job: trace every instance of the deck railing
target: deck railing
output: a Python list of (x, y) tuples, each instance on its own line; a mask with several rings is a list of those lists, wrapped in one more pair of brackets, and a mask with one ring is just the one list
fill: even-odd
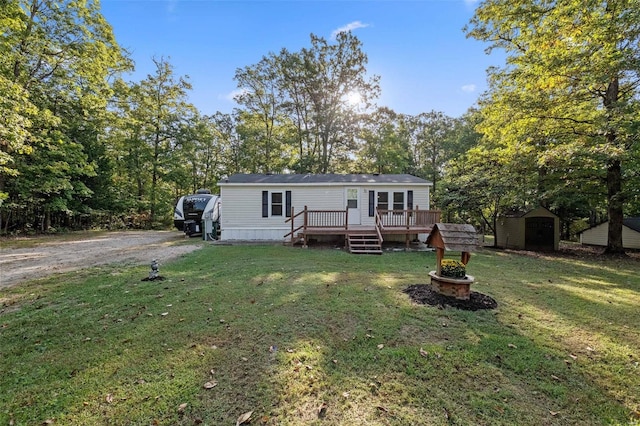
[(421, 210), (417, 209), (403, 210), (384, 210), (378, 209), (378, 214), (379, 214), (384, 227), (403, 227), (408, 228), (418, 226), (428, 226), (439, 222), (441, 213), (440, 211), (432, 210)]
[[(348, 209), (342, 210), (309, 210), (307, 206), (296, 214), (292, 206), (290, 217), (286, 219), (285, 223), (291, 223), (291, 231), (284, 236), (286, 238), (290, 237), (292, 242), (296, 237), (296, 233), (301, 232), (304, 234), (308, 229), (341, 229), (348, 230)], [(386, 228), (393, 229), (404, 228), (408, 230), (417, 227), (427, 227), (440, 221), (440, 211), (430, 210), (421, 210), (417, 208), (406, 210), (388, 210), (376, 209), (375, 214), (375, 229), (382, 242), (382, 234)]]
[(348, 210), (308, 210), (305, 208), (306, 213), (305, 220), (306, 227), (317, 228), (347, 228), (348, 218)]
[(348, 209), (342, 210), (309, 210), (306, 205), (303, 210), (297, 213), (294, 212), (294, 208), (292, 206), (290, 217), (286, 219), (285, 223), (291, 223), (291, 231), (285, 235), (285, 238), (290, 237), (292, 241), (295, 237), (295, 233), (301, 230), (305, 231), (310, 228), (341, 228), (348, 229)]

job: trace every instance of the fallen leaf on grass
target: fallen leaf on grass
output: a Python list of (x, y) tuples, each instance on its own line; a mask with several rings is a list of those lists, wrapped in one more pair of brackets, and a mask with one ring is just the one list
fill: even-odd
[(421, 347), (419, 351), (420, 355), (424, 357), (428, 357), (429, 353), (426, 351)]
[(327, 404), (323, 402), (318, 409), (318, 418), (324, 418), (326, 415), (327, 408)]
[(561, 381), (561, 380), (558, 376), (554, 375), (551, 375), (551, 378), (557, 381)]
[(378, 349), (382, 349), (384, 348), (384, 344), (378, 344), (377, 347)]
[(170, 313), (168, 312), (165, 312), (161, 313), (161, 316), (166, 316)]
[(559, 413), (560, 412), (550, 411), (549, 412), (551, 416), (557, 416)]
[(577, 356), (573, 354), (569, 354), (569, 357), (574, 360), (577, 360)]
[(508, 346), (508, 347), (513, 349), (517, 349), (517, 346), (513, 344), (509, 343)]
[(251, 417), (253, 413), (253, 411), (249, 411), (245, 413), (238, 417), (236, 424), (236, 426), (247, 423)]
[(211, 389), (215, 387), (218, 383), (215, 381), (211, 381), (207, 382), (203, 385), (204, 389)]
[(443, 407), (443, 408), (445, 419), (449, 420), (451, 417), (449, 410), (445, 407)]
[(178, 408), (178, 412), (180, 413), (184, 412), (184, 411), (188, 405), (187, 403), (183, 403), (181, 404), (180, 404)]

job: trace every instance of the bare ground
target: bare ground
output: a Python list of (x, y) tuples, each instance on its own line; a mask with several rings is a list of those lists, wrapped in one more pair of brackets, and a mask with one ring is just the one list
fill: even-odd
[(123, 232), (89, 233), (62, 237), (55, 237), (7, 241), (0, 242), (0, 288), (16, 285), (29, 280), (43, 277), (56, 273), (66, 272), (100, 265), (109, 264), (135, 265), (150, 264), (153, 259), (158, 259), (161, 265), (169, 260), (202, 247), (202, 240), (198, 238), (185, 240), (184, 234), (178, 231), (121, 231)]

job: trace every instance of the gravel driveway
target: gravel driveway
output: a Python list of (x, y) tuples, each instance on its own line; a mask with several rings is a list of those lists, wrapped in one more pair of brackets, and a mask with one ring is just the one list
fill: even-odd
[(152, 259), (157, 258), (161, 265), (168, 260), (197, 249), (203, 246), (201, 238), (192, 238), (186, 245), (184, 234), (178, 231), (125, 231), (95, 234), (79, 235), (77, 239), (61, 239), (55, 238), (38, 240), (38, 244), (28, 248), (6, 248), (0, 245), (0, 288), (12, 286), (24, 281), (62, 272), (66, 272), (99, 265), (116, 263), (133, 265), (150, 264)]

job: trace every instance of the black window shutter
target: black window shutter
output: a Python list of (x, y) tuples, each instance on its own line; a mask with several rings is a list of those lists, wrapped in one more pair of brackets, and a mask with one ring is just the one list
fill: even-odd
[(407, 193), (407, 208), (408, 210), (412, 210), (413, 208), (413, 190), (408, 190)]
[(286, 217), (290, 217), (291, 216), (291, 212), (292, 196), (291, 191), (286, 191), (285, 194), (285, 213)]
[(370, 190), (368, 196), (368, 201), (369, 205), (368, 210), (369, 217), (373, 217), (375, 214), (375, 191)]
[(262, 217), (268, 217), (269, 207), (269, 192), (267, 191), (262, 191)]

